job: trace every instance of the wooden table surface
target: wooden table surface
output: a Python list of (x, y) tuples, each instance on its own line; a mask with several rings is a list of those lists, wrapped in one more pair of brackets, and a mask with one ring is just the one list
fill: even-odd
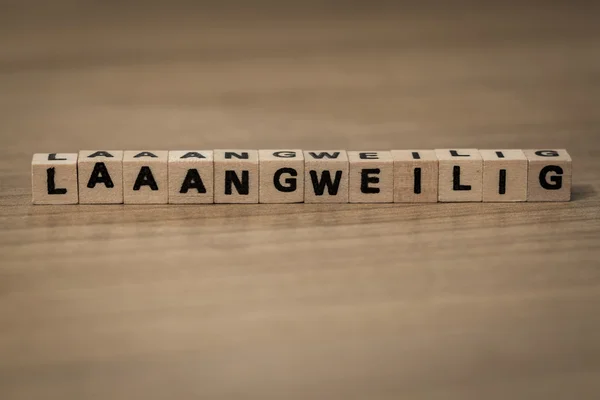
[[(47, 1), (2, 1), (0, 33), (0, 399), (499, 399), (598, 399), (600, 385), (600, 26), (592, 6), (504, 3), (483, 6), (476, 2), (414, 4), (320, 1), (284, 5), (273, 1), (212, 3), (210, 7), (191, 2), (89, 2), (86, 7), (70, 0)], [(470, 147), (481, 148), (568, 148), (574, 160), (573, 201), (565, 204), (299, 205), (118, 206), (30, 206), (30, 162), (33, 152), (74, 152), (80, 149), (209, 149), (226, 147), (381, 149)]]

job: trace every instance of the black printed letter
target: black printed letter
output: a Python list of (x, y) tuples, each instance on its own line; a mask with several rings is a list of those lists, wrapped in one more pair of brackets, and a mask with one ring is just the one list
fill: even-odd
[(193, 158), (191, 157), (203, 159), (205, 158), (207, 158), (198, 152), (187, 152), (187, 153), (180, 157), (180, 159)]
[(380, 174), (380, 169), (377, 168), (373, 169), (361, 169), (361, 192), (365, 194), (372, 194), (379, 193), (381, 189), (377, 188), (369, 187), (369, 183), (379, 183), (380, 179), (377, 177), (371, 177), (368, 175), (375, 174)]
[(500, 169), (499, 174), (499, 194), (502, 195), (506, 194), (506, 169)]
[(88, 188), (94, 188), (97, 183), (104, 183), (107, 188), (113, 188), (114, 186), (113, 182), (110, 176), (106, 167), (105, 163), (101, 162), (97, 162), (95, 165), (87, 185)]
[(362, 152), (360, 153), (359, 154), (359, 158), (362, 159), (379, 159), (377, 153), (373, 152)]
[(320, 196), (324, 194), (325, 187), (327, 186), (329, 195), (337, 195), (343, 172), (341, 171), (336, 171), (335, 178), (332, 183), (330, 171), (326, 170), (321, 173), (321, 181), (318, 180), (317, 171), (311, 170), (310, 173), (312, 183), (315, 195)]
[(460, 166), (454, 166), (453, 169), (453, 190), (456, 191), (467, 191), (471, 190), (471, 185), (461, 185), (460, 182)]
[(225, 173), (225, 195), (232, 195), (232, 183), (235, 187), (237, 192), (241, 195), (249, 195), (249, 171), (247, 170), (242, 171), (242, 180), (241, 183), (235, 171), (227, 170)]
[(134, 158), (149, 157), (153, 158), (157, 158), (158, 157), (154, 154), (150, 152), (140, 152), (134, 156)]
[(224, 157), (226, 159), (231, 159), (234, 157), (238, 159), (249, 159), (249, 155), (248, 152), (243, 152), (240, 154), (233, 152), (225, 152)]
[(309, 152), (309, 153), (313, 158), (318, 159), (328, 158), (329, 159), (337, 159), (340, 154), (340, 152), (335, 152), (331, 154), (330, 154), (326, 152), (322, 152), (318, 154), (317, 154), (313, 152)]
[(296, 157), (296, 152), (292, 151), (278, 151), (273, 153), (273, 156), (281, 158), (292, 158)]
[(536, 151), (535, 153), (537, 156), (548, 157), (558, 157), (559, 155), (557, 151), (553, 150), (538, 150), (540, 151)]
[(187, 193), (189, 189), (197, 189), (198, 193), (206, 193), (206, 189), (201, 178), (197, 169), (188, 169), (188, 171), (181, 186), (180, 193)]
[(104, 151), (97, 151), (87, 156), (89, 158), (94, 158), (100, 156), (109, 157), (113, 157), (113, 155), (108, 152)]
[(134, 191), (140, 190), (141, 186), (145, 186), (146, 185), (150, 187), (154, 191), (158, 190), (158, 187), (151, 170), (149, 166), (142, 166), (134, 184), (133, 189)]
[(420, 194), (421, 192), (421, 168), (415, 168), (414, 171), (414, 193), (416, 194)]
[(47, 171), (47, 186), (48, 194), (50, 195), (54, 195), (58, 194), (59, 195), (66, 194), (68, 189), (64, 188), (56, 188), (55, 183), (55, 168), (48, 168)]
[(50, 153), (48, 157), (48, 160), (68, 160), (65, 158), (56, 158), (57, 153)]
[[(540, 185), (547, 190), (557, 190), (561, 189), (562, 185), (562, 178), (563, 170), (560, 166), (550, 165), (545, 167), (540, 171), (539, 178)], [(547, 175), (552, 172), (558, 175), (550, 177), (550, 183), (547, 179)]]
[(297, 171), (292, 168), (281, 168), (276, 171), (274, 175), (273, 182), (276, 189), (281, 192), (294, 192), (297, 188), (297, 180), (294, 178), (286, 178), (284, 183), (287, 183), (287, 186), (282, 185), (280, 181), (282, 174), (287, 173), (294, 177), (297, 176)]
[(450, 152), (451, 156), (456, 157), (471, 157), (468, 155), (463, 155), (459, 154), (456, 150), (450, 150)]

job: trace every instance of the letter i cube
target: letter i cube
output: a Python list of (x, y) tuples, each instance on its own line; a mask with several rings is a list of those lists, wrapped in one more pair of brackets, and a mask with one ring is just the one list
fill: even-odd
[(394, 161), (394, 202), (409, 203), (434, 202), (438, 202), (438, 187), (439, 163), (434, 150), (391, 150)]
[(479, 150), (483, 160), (483, 202), (521, 202), (526, 201), (527, 195), (527, 159), (522, 151), (518, 149), (510, 149), (506, 150)]

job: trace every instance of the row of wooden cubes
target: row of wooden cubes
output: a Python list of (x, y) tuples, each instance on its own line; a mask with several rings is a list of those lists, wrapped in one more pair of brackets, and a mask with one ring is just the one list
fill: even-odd
[(354, 151), (251, 150), (177, 151), (82, 151), (78, 154), (36, 153), (32, 161), (32, 191), (34, 204), (126, 204), (273, 203), (316, 203), (471, 202), (569, 201), (571, 193), (571, 158), (564, 149), (517, 150), (437, 149), (431, 150)]

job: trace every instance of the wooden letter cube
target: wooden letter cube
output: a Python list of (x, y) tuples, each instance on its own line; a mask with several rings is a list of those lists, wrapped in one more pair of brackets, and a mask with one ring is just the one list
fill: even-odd
[(194, 150), (196, 151), (169, 151), (168, 168), (169, 203), (174, 204), (189, 204), (214, 203), (214, 174), (213, 151)]
[(317, 151), (304, 151), (305, 165), (305, 203), (347, 203), (349, 198), (349, 164), (347, 152), (343, 150), (319, 150)]
[(527, 201), (549, 201), (558, 202), (569, 201), (571, 197), (572, 177), (571, 179), (572, 167), (572, 161), (570, 156), (565, 149), (551, 150), (545, 150), (523, 150), (524, 153), (528, 160), (528, 190)]
[(168, 200), (168, 151), (143, 151), (125, 151), (123, 159), (123, 168), (124, 204), (167, 204)]
[(391, 152), (394, 162), (394, 202), (410, 203), (425, 202), (438, 202), (438, 185), (439, 165), (437, 157), (434, 150), (392, 150)]
[(82, 204), (119, 204), (123, 203), (123, 151), (83, 150), (79, 152), (78, 164), (79, 184), (79, 202)]
[(78, 193), (78, 181), (77, 164), (78, 154), (74, 153), (65, 154), (49, 153), (33, 154), (32, 163), (32, 200), (33, 204), (77, 204), (79, 200)]
[(259, 174), (258, 151), (254, 150), (214, 150), (214, 203), (258, 203), (259, 197)]
[(394, 181), (393, 168), (393, 161), (391, 152), (387, 151), (348, 151), (349, 167), (349, 203), (389, 203), (393, 202)]
[(439, 175), (438, 198), (440, 202), (482, 202), (482, 190), (483, 170), (482, 159), (478, 150), (474, 149), (436, 149), (435, 151), (439, 161)]
[(299, 203), (304, 201), (304, 158), (302, 150), (259, 150), (259, 170), (260, 178), (259, 199), (260, 203)]
[(521, 150), (514, 149), (512, 150), (479, 150), (483, 160), (483, 202), (519, 202), (526, 201), (527, 195), (527, 159)]

